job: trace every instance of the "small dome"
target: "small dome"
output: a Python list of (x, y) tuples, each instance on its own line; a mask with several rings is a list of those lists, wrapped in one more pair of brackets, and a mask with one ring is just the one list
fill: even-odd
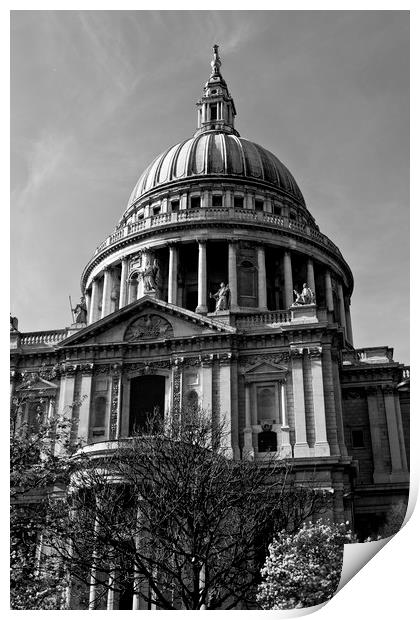
[(235, 135), (222, 131), (206, 131), (173, 146), (157, 157), (141, 175), (130, 197), (128, 208), (144, 194), (164, 184), (183, 179), (212, 175), (255, 179), (269, 184), (289, 194), (302, 205), (305, 206), (304, 198), (294, 178), (284, 164), (273, 154), (259, 145)]

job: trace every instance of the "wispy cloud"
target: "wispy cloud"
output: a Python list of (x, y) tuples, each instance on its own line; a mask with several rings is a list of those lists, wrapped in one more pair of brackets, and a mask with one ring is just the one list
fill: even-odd
[(48, 132), (44, 132), (26, 151), (27, 176), (23, 185), (14, 189), (12, 193), (12, 199), (13, 207), (20, 210), (36, 200), (37, 195), (54, 176), (59, 168), (64, 162), (68, 154), (73, 141), (72, 137), (68, 135), (58, 135)]

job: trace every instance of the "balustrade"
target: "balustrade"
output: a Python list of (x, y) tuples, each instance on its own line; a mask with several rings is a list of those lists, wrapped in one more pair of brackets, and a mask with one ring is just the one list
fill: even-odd
[(58, 343), (66, 337), (66, 330), (52, 330), (54, 331), (36, 332), (31, 332), (25, 333), (21, 335), (21, 342), (20, 340), (22, 346), (32, 346), (40, 344), (46, 344), (48, 345)]
[(243, 329), (252, 329), (260, 327), (266, 327), (272, 324), (274, 326), (290, 323), (291, 319), (291, 312), (287, 310), (278, 310), (280, 311), (275, 311), (263, 313), (258, 313), (242, 317), (236, 319), (236, 327)]
[(149, 228), (165, 226), (169, 223), (174, 223), (204, 220), (231, 220), (253, 222), (259, 222), (275, 227), (293, 230), (313, 239), (332, 249), (341, 256), (339, 249), (325, 235), (305, 224), (291, 220), (289, 218), (268, 212), (242, 208), (222, 207), (210, 207), (194, 209), (184, 209), (171, 213), (160, 213), (127, 225), (111, 234), (108, 238), (97, 247), (95, 254), (97, 254), (106, 247), (115, 243), (124, 237), (132, 235)]

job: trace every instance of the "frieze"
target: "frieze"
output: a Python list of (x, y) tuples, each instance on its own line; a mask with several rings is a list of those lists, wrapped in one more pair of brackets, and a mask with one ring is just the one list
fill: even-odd
[(155, 369), (163, 368), (166, 369), (170, 368), (170, 360), (162, 360), (158, 361), (139, 363), (127, 363), (123, 365), (123, 367), (120, 366), (120, 372), (122, 368), (126, 370), (130, 372), (137, 371), (141, 374), (152, 374)]
[(147, 314), (136, 319), (127, 329), (124, 340), (128, 341), (132, 341), (163, 338), (162, 339), (173, 337), (173, 328), (170, 322), (158, 315), (154, 314)]
[(343, 390), (343, 396), (344, 400), (362, 400), (364, 397), (362, 393), (363, 392), (357, 391)]

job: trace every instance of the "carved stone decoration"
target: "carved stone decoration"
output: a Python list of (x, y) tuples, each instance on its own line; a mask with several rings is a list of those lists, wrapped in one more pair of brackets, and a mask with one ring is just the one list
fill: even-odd
[(173, 337), (173, 328), (170, 322), (161, 316), (154, 314), (147, 314), (136, 319), (127, 329), (125, 335), (124, 340), (131, 341), (153, 339), (164, 339)]
[(110, 424), (110, 439), (116, 439), (117, 435), (118, 421), (119, 407), (118, 409), (119, 401), (120, 375), (116, 373), (112, 375), (111, 397), (111, 401)]
[(257, 355), (245, 356), (240, 358), (241, 370), (242, 372), (246, 367), (253, 366), (259, 363), (264, 362), (272, 363), (277, 364), (287, 363), (290, 359), (290, 354), (288, 350), (286, 352), (274, 354)]
[(165, 368), (165, 369), (170, 368), (170, 360), (159, 360), (157, 361), (153, 361), (141, 363), (128, 363), (124, 364), (124, 369), (131, 373), (135, 371), (139, 374), (153, 374), (153, 370), (160, 368), (160, 369)]
[(322, 347), (312, 347), (308, 349), (309, 356), (312, 358), (321, 358), (322, 352)]
[(179, 415), (181, 408), (181, 370), (180, 365), (174, 365), (173, 372), (173, 412), (175, 416)]

